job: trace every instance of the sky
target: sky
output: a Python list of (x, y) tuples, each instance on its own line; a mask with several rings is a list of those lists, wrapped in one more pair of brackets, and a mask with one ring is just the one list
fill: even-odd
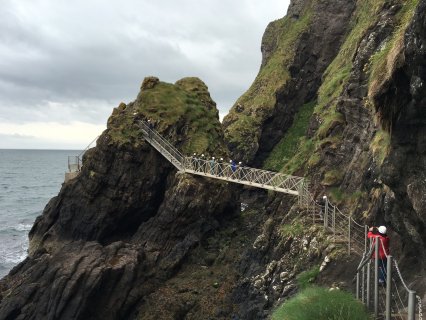
[(121, 102), (127, 103), (136, 99), (143, 77), (156, 75), (162, 81), (173, 83), (184, 77), (196, 75), (206, 83), (213, 99), (217, 103), (221, 117), (225, 115), (238, 97), (247, 90), (258, 72), (261, 61), (261, 39), (268, 22), (284, 17), (290, 0), (268, 0), (264, 1), (248, 0), (179, 0), (108, 0), (1, 0), (0, 13), (0, 149), (83, 149), (106, 128), (106, 122), (113, 109)]

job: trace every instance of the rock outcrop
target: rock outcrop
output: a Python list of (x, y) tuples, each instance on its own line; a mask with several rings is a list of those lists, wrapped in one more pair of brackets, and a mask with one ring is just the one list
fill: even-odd
[[(0, 319), (123, 319), (133, 317), (143, 302), (143, 298), (156, 290), (160, 284), (173, 276), (187, 256), (209, 234), (219, 227), (224, 216), (233, 214), (236, 203), (232, 190), (224, 183), (207, 180), (176, 173), (174, 168), (143, 140), (137, 121), (140, 117), (150, 117), (159, 131), (184, 149), (207, 153), (225, 151), (223, 140), (214, 138), (222, 136), (214, 103), (209, 97), (206, 86), (199, 79), (182, 79), (176, 86), (159, 82), (153, 86), (145, 84), (136, 101), (127, 105), (121, 104), (113, 113), (108, 122), (108, 128), (98, 139), (96, 148), (90, 150), (84, 155), (83, 168), (78, 177), (63, 185), (59, 195), (50, 201), (30, 232), (30, 253), (27, 259), (19, 265), (1, 282)], [(164, 99), (183, 98), (183, 102), (172, 109), (160, 102), (153, 104), (152, 97), (161, 95), (166, 91)], [(197, 129), (198, 121), (209, 121), (209, 127), (191, 134), (191, 130)], [(186, 80), (193, 89), (197, 84), (201, 89), (195, 93), (184, 90)], [(187, 116), (187, 112), (198, 112), (202, 117)], [(214, 139), (214, 143), (205, 143), (210, 139)], [(169, 111), (175, 118), (166, 116)]]

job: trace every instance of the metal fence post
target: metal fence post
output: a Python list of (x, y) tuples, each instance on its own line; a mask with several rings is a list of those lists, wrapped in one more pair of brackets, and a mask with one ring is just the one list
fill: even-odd
[(415, 300), (416, 292), (411, 290), (409, 291), (408, 302), (408, 320), (415, 320)]
[(379, 302), (378, 297), (379, 299), (379, 286), (378, 288), (379, 282), (379, 236), (375, 237), (375, 245), (374, 274), (374, 315), (376, 319), (378, 316), (378, 312)]
[(351, 251), (351, 218), (352, 217), (348, 216), (349, 223), (348, 230), (348, 255), (350, 255)]
[(356, 299), (359, 300), (360, 283), (360, 276), (359, 272), (357, 272), (356, 277)]
[(362, 297), (362, 301), (365, 305), (365, 283), (366, 279), (365, 275), (366, 271), (366, 266), (364, 265), (362, 269), (362, 283), (361, 288), (362, 292), (361, 297)]
[(365, 252), (369, 251), (367, 249), (368, 236), (367, 238), (368, 231), (368, 227), (366, 224), (364, 227), (364, 252)]
[(334, 241), (336, 240), (336, 236), (335, 232), (336, 234), (335, 225), (336, 212), (336, 208), (334, 205), (333, 208), (333, 215), (332, 219), (333, 233)]
[[(389, 255), (387, 258), (387, 263), (386, 270), (387, 268), (386, 285), (386, 320), (391, 320), (391, 292), (392, 272), (392, 256)], [(383, 265), (382, 268), (384, 267)]]
[(371, 261), (369, 261), (367, 265), (367, 282), (366, 299), (366, 305), (368, 309), (370, 306), (371, 288)]
[(322, 198), (325, 199), (325, 212), (324, 227), (327, 228), (328, 226), (328, 212), (329, 214), (328, 198), (325, 196)]

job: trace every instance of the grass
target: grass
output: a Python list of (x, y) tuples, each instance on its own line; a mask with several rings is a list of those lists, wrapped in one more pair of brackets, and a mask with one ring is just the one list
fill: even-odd
[(351, 294), (340, 290), (336, 290), (330, 291), (326, 288), (314, 287), (309, 287), (300, 292), (297, 296), (287, 301), (274, 312), (271, 319), (274, 320), (345, 320), (368, 320), (372, 319), (361, 302), (356, 300)]
[[(286, 170), (290, 173), (301, 171), (314, 167), (320, 162), (321, 158), (320, 151), (327, 145), (333, 148), (337, 147), (341, 140), (341, 135), (330, 136), (333, 132), (333, 128), (340, 124), (344, 124), (344, 117), (336, 110), (337, 99), (342, 93), (345, 86), (348, 82), (351, 71), (353, 67), (353, 58), (356, 53), (361, 40), (372, 26), (375, 25), (379, 12), (387, 0), (366, 0), (358, 2), (356, 10), (350, 23), (349, 32), (336, 57), (328, 67), (323, 76), (323, 81), (318, 91), (317, 103), (314, 108), (314, 112), (317, 117), (321, 119), (321, 123), (314, 137), (309, 139), (302, 138), (292, 146), (297, 145), (297, 149), (292, 148), (293, 154), (287, 153), (282, 153), (285, 163), (282, 167), (282, 171)], [(404, 8), (397, 14), (400, 16), (401, 26), (405, 26), (413, 10), (418, 0), (411, 0), (404, 4)], [(271, 155), (272, 159), (267, 161), (267, 167), (271, 169), (277, 169), (280, 165), (276, 155), (272, 156), (273, 152)], [(326, 183), (332, 183), (340, 177), (331, 171), (327, 176)], [(386, 146), (380, 151), (376, 143), (375, 147), (377, 150), (381, 162), (386, 151)], [(383, 68), (373, 63), (377, 60), (384, 61), (377, 56), (372, 61), (371, 66), (374, 66), (378, 70)], [(379, 74), (378, 71), (374, 71), (373, 75)], [(278, 149), (275, 153), (279, 154)], [(401, 30), (396, 33), (400, 34)], [(386, 142), (384, 138), (382, 142)]]
[(298, 151), (300, 139), (305, 135), (309, 122), (311, 116), (315, 105), (315, 100), (302, 106), (295, 116), (292, 125), (278, 144), (277, 144), (269, 155), (264, 164), (264, 168), (270, 170), (279, 171)]
[(328, 107), (336, 102), (336, 98), (340, 95), (344, 87), (348, 80), (353, 64), (353, 57), (357, 50), (361, 40), (369, 28), (373, 26), (377, 18), (377, 14), (382, 7), (386, 0), (365, 0), (358, 2), (355, 13), (351, 22), (350, 31), (341, 47), (337, 56), (329, 66), (324, 74), (324, 80), (319, 90), (318, 106), (317, 107), (316, 112), (320, 113), (323, 109)]
[(325, 173), (322, 182), (323, 185), (327, 186), (331, 186), (339, 184), (342, 180), (344, 176), (344, 174), (341, 170), (335, 169), (333, 169), (326, 172)]
[(290, 224), (288, 224), (281, 226), (279, 233), (282, 237), (295, 237), (303, 235), (305, 230), (305, 226), (300, 222), (295, 220)]
[(320, 270), (319, 266), (316, 266), (311, 269), (307, 271), (300, 273), (297, 277), (297, 281), (300, 288), (304, 289), (312, 285), (316, 278), (319, 274)]
[(374, 138), (370, 144), (370, 149), (372, 150), (374, 158), (378, 164), (382, 164), (389, 153), (391, 140), (390, 133), (384, 130), (378, 130), (375, 134)]
[(218, 112), (205, 84), (197, 78), (185, 78), (174, 84), (160, 82), (150, 89), (145, 89), (141, 91), (133, 105), (120, 104), (108, 121), (108, 129), (113, 141), (119, 144), (131, 143), (136, 144), (141, 140), (142, 134), (135, 125), (134, 118), (134, 113), (139, 113), (152, 120), (156, 123), (156, 130), (161, 132), (178, 123), (184, 132), (179, 133), (186, 139), (181, 141), (179, 147), (184, 154), (203, 153), (214, 155), (226, 156), (227, 150), (223, 143), (221, 125), (218, 118)]

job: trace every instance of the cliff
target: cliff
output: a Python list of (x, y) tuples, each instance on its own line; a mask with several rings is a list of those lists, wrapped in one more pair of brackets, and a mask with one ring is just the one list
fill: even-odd
[(263, 58), (259, 73), (249, 90), (238, 99), (221, 126), (216, 107), (205, 84), (197, 78), (185, 78), (171, 85), (152, 77), (146, 78), (135, 101), (114, 108), (106, 130), (97, 141), (97, 146), (85, 153), (82, 170), (77, 178), (63, 185), (59, 195), (50, 201), (30, 232), (30, 256), (0, 281), (0, 319), (230, 319), (265, 319), (278, 303), (297, 292), (299, 275), (331, 260), (319, 278), (323, 284), (351, 288), (358, 257), (347, 257), (343, 249), (298, 207), (293, 196), (261, 191), (179, 173), (144, 140), (137, 120), (152, 119), (157, 130), (185, 154), (199, 153), (236, 159), (269, 169), (308, 176), (315, 198), (325, 194), (362, 224), (387, 224), (390, 231), (392, 253), (397, 256), (406, 278), (422, 297), (425, 293), (426, 159), (426, 94), (425, 83), (426, 0), (374, 0), (352, 1), (293, 0), (285, 18), (269, 23), (262, 40)]

